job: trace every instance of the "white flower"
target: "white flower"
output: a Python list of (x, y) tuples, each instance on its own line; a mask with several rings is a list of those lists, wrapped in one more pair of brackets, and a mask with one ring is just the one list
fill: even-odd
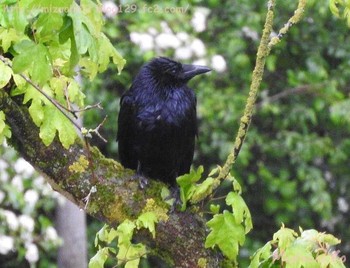
[(108, 18), (112, 18), (117, 14), (119, 10), (118, 11), (118, 6), (112, 1), (107, 1), (102, 3), (102, 11), (104, 15)]
[(204, 43), (199, 39), (194, 39), (192, 42), (190, 47), (197, 57), (201, 57), (205, 55), (206, 53), (206, 49)]
[(141, 38), (141, 37), (140, 33), (136, 32), (131, 32), (130, 35), (130, 39), (133, 43), (138, 44), (140, 42)]
[(139, 46), (140, 46), (141, 51), (148, 51), (153, 49), (154, 47), (154, 43), (153, 38), (150, 34), (144, 33), (143, 32), (140, 36)]
[(159, 48), (163, 49), (172, 48), (176, 49), (177, 48), (181, 45), (180, 41), (174, 34), (170, 33), (160, 33), (155, 39), (156, 44)]
[(337, 200), (339, 211), (340, 211), (344, 213), (346, 213), (349, 209), (349, 205), (346, 200), (345, 198), (341, 197)]
[(163, 21), (160, 23), (161, 29), (162, 27), (162, 32), (170, 34), (172, 33), (172, 31), (167, 22)]
[(23, 175), (28, 177), (34, 174), (34, 168), (25, 160), (23, 158), (19, 158), (14, 165), (14, 168), (17, 173), (23, 173)]
[(4, 170), (5, 171), (1, 171), (0, 174), (0, 182), (7, 182), (9, 179), (9, 174)]
[(14, 248), (14, 239), (12, 237), (4, 235), (0, 235), (0, 254), (6, 255), (7, 254)]
[(26, 248), (26, 252), (25, 256), (26, 260), (30, 263), (36, 263), (38, 261), (39, 257), (39, 253), (38, 249), (36, 245), (32, 243), (30, 243), (25, 246)]
[(192, 56), (192, 50), (188, 47), (179, 47), (181, 48), (177, 48), (175, 52), (175, 58), (179, 59), (180, 60), (186, 60), (191, 58)]
[(15, 187), (17, 191), (22, 192), (23, 190), (23, 185), (22, 178), (20, 176), (16, 175), (17, 176), (14, 176), (11, 182), (11, 184)]
[(158, 33), (157, 29), (153, 27), (149, 27), (151, 28), (148, 28), (148, 33), (152, 35), (153, 36), (157, 35)]
[(8, 226), (11, 230), (16, 231), (18, 229), (19, 223), (17, 216), (11, 211), (9, 210), (1, 210), (0, 213), (5, 218), (5, 222), (6, 220)]
[(211, 64), (212, 68), (218, 72), (223, 72), (225, 71), (227, 66), (226, 67), (226, 62), (222, 55), (214, 55), (211, 60)]
[(2, 203), (5, 198), (5, 193), (1, 191), (0, 192), (0, 205)]
[(45, 185), (47, 184), (45, 180), (42, 176), (37, 176), (39, 177), (34, 178), (33, 183), (34, 188), (36, 188), (40, 189)]
[(0, 159), (0, 171), (4, 171), (8, 166), (7, 162), (3, 160)]
[(176, 34), (177, 38), (183, 42), (187, 42), (189, 39), (189, 35), (185, 32), (180, 32)]
[(192, 18), (191, 23), (193, 27), (196, 32), (203, 32), (206, 28), (206, 18), (209, 13), (209, 9), (208, 9), (201, 7), (203, 8), (197, 8)]
[(29, 217), (31, 216), (25, 215), (20, 215), (18, 219), (20, 224), (25, 230), (29, 232), (33, 232), (34, 230), (35, 223), (33, 219), (33, 218)]
[(49, 226), (45, 231), (45, 235), (46, 239), (52, 241), (56, 241), (58, 239), (58, 235), (57, 234), (56, 229), (51, 226)]
[(26, 203), (29, 207), (34, 208), (34, 207), (37, 202), (39, 198), (38, 192), (34, 190), (30, 189), (26, 191), (24, 195), (24, 199)]

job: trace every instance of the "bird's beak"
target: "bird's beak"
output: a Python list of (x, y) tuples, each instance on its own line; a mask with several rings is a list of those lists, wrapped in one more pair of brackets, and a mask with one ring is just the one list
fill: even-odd
[(196, 65), (184, 64), (181, 66), (183, 67), (183, 71), (180, 76), (182, 79), (189, 80), (195, 76), (201, 74), (211, 71), (211, 69), (205, 66)]

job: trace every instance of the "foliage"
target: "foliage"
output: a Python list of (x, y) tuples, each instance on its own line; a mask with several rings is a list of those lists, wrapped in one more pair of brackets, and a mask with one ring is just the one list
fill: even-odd
[[(1, 58), (0, 69), (1, 73), (0, 84), (2, 89), (13, 76), (16, 86), (10, 93), (14, 96), (24, 94), (23, 102), (29, 104), (29, 111), (35, 123), (40, 129), (40, 136), (45, 145), (50, 145), (57, 133), (60, 140), (65, 148), (69, 148), (74, 142), (77, 137), (77, 131), (72, 124), (72, 120), (66, 113), (76, 114), (71, 107), (75, 104), (79, 109), (83, 107), (85, 96), (74, 79), (75, 69), (78, 63), (81, 67), (82, 73), (93, 79), (98, 72), (105, 71), (111, 59), (120, 72), (126, 62), (113, 47), (106, 36), (101, 31), (103, 21), (102, 14), (93, 11), (98, 10), (99, 5), (90, 0), (82, 0), (79, 5), (71, 0), (62, 0), (54, 6), (51, 1), (3, 1), (0, 6), (0, 30), (2, 53), (6, 56)], [(7, 128), (6, 132), (0, 131), (1, 135), (9, 136)]]
[(300, 235), (293, 230), (285, 227), (282, 225), (281, 229), (274, 234), (273, 239), (265, 244), (262, 248), (258, 249), (252, 258), (249, 268), (268, 267), (289, 267), (293, 268), (312, 267), (345, 267), (343, 257), (338, 256), (338, 252), (331, 248), (341, 242), (331, 234), (321, 233), (313, 229), (307, 230), (302, 230), (300, 227)]
[[(233, 190), (228, 193), (225, 199), (225, 205), (230, 206), (230, 210), (225, 209), (220, 213), (220, 205), (212, 202), (210, 203), (211, 212), (215, 215), (206, 223), (210, 230), (210, 231), (205, 242), (205, 247), (210, 248), (217, 246), (228, 259), (235, 262), (239, 251), (239, 246), (243, 245), (245, 240), (245, 236), (252, 228), (252, 224), (250, 212), (241, 195), (242, 194), (240, 185), (233, 177), (229, 176), (225, 180), (232, 182)], [(186, 207), (186, 203), (189, 202), (196, 203), (208, 196), (212, 195), (212, 192), (218, 183), (212, 176), (216, 174), (219, 169), (214, 169), (202, 183), (195, 184), (200, 180), (203, 172), (203, 168), (201, 165), (197, 171), (192, 170), (189, 174), (182, 175), (176, 179), (180, 187), (180, 197), (183, 204), (182, 209), (183, 211)]]
[(343, 18), (347, 20), (347, 23), (349, 27), (350, 25), (350, 1), (346, 0), (330, 0), (329, 3), (330, 9), (335, 16)]
[[(95, 256), (89, 261), (89, 268), (102, 268), (109, 257), (116, 261), (118, 265), (125, 265), (126, 268), (135, 268), (139, 267), (140, 259), (146, 257), (147, 253), (146, 247), (141, 243), (136, 244), (132, 242), (134, 232), (141, 229), (147, 229), (152, 235), (154, 239), (155, 235), (155, 224), (162, 220), (167, 220), (166, 210), (156, 206), (155, 207), (154, 200), (149, 200), (139, 217), (135, 220), (126, 220), (123, 222), (115, 229), (105, 224), (100, 231), (96, 234), (95, 243), (95, 247), (99, 247)], [(117, 239), (117, 249), (110, 244)]]
[(0, 244), (0, 262), (2, 267), (10, 267), (30, 265), (45, 267), (54, 262), (56, 254), (54, 254), (61, 242), (60, 238), (58, 237), (52, 221), (56, 201), (65, 201), (56, 193), (55, 193), (45, 181), (43, 177), (39, 176), (29, 164), (24, 160), (16, 157), (14, 150), (1, 144), (0, 149), (1, 156), (0, 161)]

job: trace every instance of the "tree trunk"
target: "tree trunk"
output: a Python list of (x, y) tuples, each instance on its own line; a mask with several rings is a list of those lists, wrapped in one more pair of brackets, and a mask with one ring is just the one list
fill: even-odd
[(84, 211), (80, 209), (74, 204), (68, 200), (63, 204), (58, 204), (56, 210), (56, 217), (55, 221), (58, 234), (63, 240), (63, 245), (59, 248), (58, 253), (57, 264), (58, 262), (58, 268), (68, 268), (72, 267), (77, 268), (87, 268), (87, 249), (86, 226), (86, 215)]

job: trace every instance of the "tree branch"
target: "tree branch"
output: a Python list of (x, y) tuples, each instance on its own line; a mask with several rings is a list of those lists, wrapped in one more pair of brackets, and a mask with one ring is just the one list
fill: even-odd
[[(92, 178), (91, 170), (89, 166), (89, 155), (83, 141), (79, 140), (67, 150), (61, 144), (56, 138), (50, 146), (45, 146), (39, 136), (39, 130), (30, 117), (27, 107), (9, 96), (8, 92), (13, 85), (9, 85), (4, 89), (0, 90), (0, 108), (5, 114), (7, 123), (11, 128), (12, 136), (9, 142), (19, 153), (23, 157), (45, 176), (53, 188), (62, 194), (82, 209), (86, 208), (87, 213), (96, 218), (113, 226), (127, 219), (135, 219), (145, 206), (147, 199), (154, 199), (157, 205), (164, 207), (167, 206), (160, 197), (161, 188), (165, 186), (161, 182), (150, 180), (149, 186), (145, 189), (140, 189), (138, 181), (134, 179), (134, 171), (123, 168), (117, 161), (105, 158), (95, 147), (91, 148), (91, 154), (96, 182)], [(156, 230), (156, 239), (152, 239), (148, 232), (144, 231), (137, 234), (137, 240), (141, 241), (148, 245), (152, 252), (159, 252), (176, 267), (198, 267), (199, 258), (205, 259), (208, 267), (219, 267), (222, 259), (220, 254), (211, 250), (204, 249), (204, 242), (206, 237), (205, 220), (194, 213), (188, 212), (182, 213), (174, 211), (169, 213), (169, 217), (167, 221), (158, 222)], [(97, 191), (92, 191), (94, 186)]]

